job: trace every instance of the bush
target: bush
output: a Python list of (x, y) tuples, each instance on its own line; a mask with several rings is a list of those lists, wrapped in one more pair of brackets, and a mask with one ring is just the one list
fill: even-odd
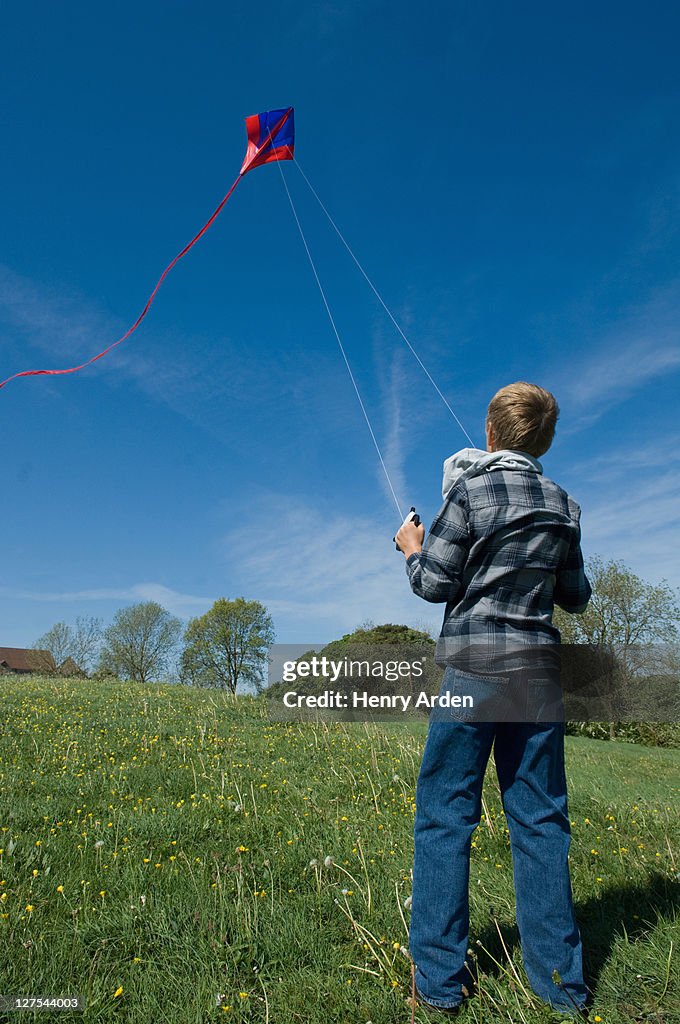
[(608, 740), (612, 739), (649, 746), (655, 746), (675, 749), (680, 748), (680, 724), (676, 723), (654, 722), (639, 722), (613, 723), (614, 736), (610, 735), (610, 724), (601, 722), (566, 722), (566, 734), (584, 736), (595, 739)]

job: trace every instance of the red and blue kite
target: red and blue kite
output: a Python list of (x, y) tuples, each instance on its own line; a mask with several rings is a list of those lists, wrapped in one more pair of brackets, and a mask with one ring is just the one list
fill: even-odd
[(163, 271), (138, 318), (123, 336), (96, 355), (82, 364), (70, 368), (51, 370), (28, 370), (16, 373), (0, 382), (0, 389), (15, 378), (27, 376), (70, 374), (91, 365), (124, 341), (136, 330), (148, 312), (161, 285), (170, 271), (212, 225), (231, 196), (243, 176), (252, 169), (266, 163), (294, 158), (294, 111), (292, 107), (259, 113), (245, 118), (248, 141), (246, 155), (238, 176), (212, 215), (200, 230)]
[(294, 112), (292, 108), (270, 111), (246, 117), (246, 128), (248, 139), (247, 151), (241, 170), (242, 175), (253, 168), (266, 163), (280, 160), (293, 159), (294, 153)]

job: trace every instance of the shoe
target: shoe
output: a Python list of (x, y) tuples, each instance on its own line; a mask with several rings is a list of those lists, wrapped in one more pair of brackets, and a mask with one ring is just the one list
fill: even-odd
[[(460, 1011), (462, 1002), (451, 1007), (441, 1007), (431, 1003), (426, 1000), (417, 988), (415, 980), (415, 963), (411, 959), (411, 996), (406, 1001), (411, 1011), (411, 1024), (414, 1024), (416, 1008), (421, 1008), (434, 1015), (456, 1016)], [(469, 986), (461, 985), (461, 992), (464, 999), (470, 998), (473, 993), (475, 982), (472, 975)]]

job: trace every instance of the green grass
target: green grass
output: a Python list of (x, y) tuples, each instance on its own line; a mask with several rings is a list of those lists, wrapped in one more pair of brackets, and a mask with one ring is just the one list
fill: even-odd
[[(426, 726), (303, 725), (269, 722), (263, 701), (179, 687), (4, 677), (0, 747), (0, 994), (85, 996), (86, 1014), (62, 1014), (59, 1020), (206, 1023), (217, 1020), (289, 1024), (385, 1024), (409, 1021), (410, 964), (406, 952), (415, 786)], [(567, 737), (567, 765), (573, 835), (571, 850), (572, 879), (596, 1014), (607, 1024), (635, 1020), (669, 1024), (680, 1021), (677, 834), (680, 751)], [(510, 846), (494, 774), (489, 771), (485, 785), (485, 817), (475, 836), (471, 875), (471, 946), (479, 971), (480, 991), (459, 1016), (462, 1023), (562, 1021), (532, 994), (523, 974), (514, 917)]]

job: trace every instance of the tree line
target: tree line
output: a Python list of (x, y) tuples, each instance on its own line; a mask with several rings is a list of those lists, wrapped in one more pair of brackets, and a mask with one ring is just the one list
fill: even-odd
[(71, 659), (83, 673), (129, 679), (144, 684), (170, 672), (189, 685), (219, 687), (235, 693), (239, 684), (250, 684), (257, 690), (261, 689), (268, 651), (274, 641), (274, 626), (267, 609), (257, 601), (219, 598), (204, 615), (190, 619), (187, 625), (156, 602), (144, 601), (119, 609), (108, 627), (104, 628), (101, 620), (90, 617), (78, 617), (73, 626), (60, 621), (34, 643), (35, 650), (48, 652), (57, 667)]
[[(173, 669), (180, 681), (191, 685), (219, 687), (234, 693), (240, 683), (261, 689), (269, 649), (275, 638), (272, 618), (261, 603), (240, 598), (229, 600), (220, 597), (204, 615), (189, 620), (187, 626), (156, 602), (147, 601), (119, 609), (107, 629), (96, 618), (78, 618), (73, 626), (60, 621), (36, 641), (35, 648), (50, 652), (57, 666), (71, 658), (82, 670), (146, 683)], [(582, 615), (569, 615), (556, 607), (553, 621), (559, 629), (564, 643), (614, 646), (626, 649), (645, 644), (675, 644), (679, 637), (680, 611), (677, 594), (665, 580), (658, 584), (647, 583), (619, 561), (606, 562), (596, 556), (588, 560), (586, 568), (593, 592), (588, 608)]]

